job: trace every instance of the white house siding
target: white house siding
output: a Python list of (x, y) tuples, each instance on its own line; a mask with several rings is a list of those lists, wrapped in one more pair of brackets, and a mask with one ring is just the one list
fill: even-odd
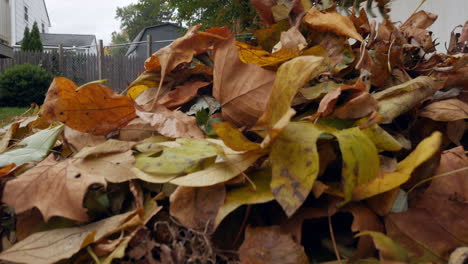
[[(437, 48), (439, 52), (446, 52), (445, 46), (449, 41), (451, 31), (458, 25), (463, 25), (468, 19), (468, 0), (427, 0), (420, 9), (426, 11), (437, 14), (439, 16), (436, 22), (429, 28), (433, 33), (433, 38), (437, 38), (437, 42), (441, 43)], [(403, 22), (410, 16), (420, 3), (422, 0), (393, 0), (391, 6), (392, 8), (391, 17), (393, 21), (399, 21)]]
[(10, 12), (9, 0), (0, 0), (0, 39), (9, 44), (10, 43), (11, 33), (11, 23)]
[[(27, 26), (31, 29), (35, 21), (38, 23), (39, 29), (42, 33), (42, 23), (44, 23), (45, 34), (49, 32), (49, 26), (50, 28), (47, 12), (43, 0), (9, 0), (15, 2), (15, 30), (13, 38), (16, 43), (22, 40), (25, 28)], [(24, 13), (25, 15), (24, 7), (26, 6), (28, 9), (28, 20), (26, 23)]]

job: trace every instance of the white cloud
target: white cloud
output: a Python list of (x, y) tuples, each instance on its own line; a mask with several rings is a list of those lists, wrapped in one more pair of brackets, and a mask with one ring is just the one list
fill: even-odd
[(52, 26), (49, 31), (52, 33), (85, 34), (92, 34), (96, 35), (97, 39), (103, 39), (105, 45), (110, 43), (111, 39), (111, 32), (120, 30), (120, 21), (115, 18), (116, 8), (125, 6), (132, 3), (136, 3), (138, 0), (45, 0)]

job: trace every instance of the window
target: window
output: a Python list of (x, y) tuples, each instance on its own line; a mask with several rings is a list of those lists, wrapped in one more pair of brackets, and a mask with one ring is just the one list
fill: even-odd
[(45, 33), (45, 26), (43, 22), (41, 25), (42, 29), (42, 33)]
[(24, 18), (27, 23), (29, 18), (28, 13), (28, 7), (26, 6), (24, 6)]

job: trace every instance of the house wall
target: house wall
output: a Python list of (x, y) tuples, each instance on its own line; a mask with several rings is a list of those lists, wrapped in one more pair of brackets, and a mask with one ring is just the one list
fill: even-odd
[[(180, 28), (175, 26), (169, 25), (158, 27), (148, 29), (139, 41), (147, 41), (147, 36), (149, 33), (152, 37), (153, 41), (172, 40), (167, 42), (156, 42), (152, 44), (152, 52), (155, 52), (160, 49), (172, 43), (172, 41), (182, 36), (182, 32), (180, 32)], [(143, 57), (147, 57), (147, 48), (146, 44), (138, 45), (136, 49), (130, 56)]]
[(8, 44), (10, 43), (11, 33), (11, 28), (10, 5), (10, 1), (8, 0), (0, 0), (0, 42), (5, 42)]
[[(9, 0), (14, 1), (15, 5), (14, 9), (15, 17), (15, 28), (13, 38), (15, 43), (22, 41), (25, 28), (27, 26), (31, 29), (35, 21), (38, 23), (39, 29), (42, 33), (42, 24), (44, 24), (44, 33), (49, 33), (49, 22), (47, 14), (46, 8), (42, 0)], [(25, 20), (25, 5), (28, 9), (28, 21)]]

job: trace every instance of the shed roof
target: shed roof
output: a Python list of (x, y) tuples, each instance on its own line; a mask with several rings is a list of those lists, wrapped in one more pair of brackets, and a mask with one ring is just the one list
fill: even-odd
[(139, 33), (134, 39), (128, 50), (126, 54), (126, 56), (130, 55), (137, 47), (138, 46), (137, 42), (144, 41), (143, 37), (144, 38), (147, 34), (145, 33), (149, 30), (160, 27), (170, 26), (175, 27), (179, 29), (183, 28), (173, 23), (162, 23), (164, 24), (160, 24), (146, 27), (142, 30)]
[[(45, 33), (40, 34), (43, 46), (57, 46), (61, 45), (64, 47), (74, 47), (72, 46), (78, 47), (89, 46), (93, 45), (96, 39), (95, 35), (70, 34), (65, 34)], [(21, 40), (18, 44), (22, 44)]]

